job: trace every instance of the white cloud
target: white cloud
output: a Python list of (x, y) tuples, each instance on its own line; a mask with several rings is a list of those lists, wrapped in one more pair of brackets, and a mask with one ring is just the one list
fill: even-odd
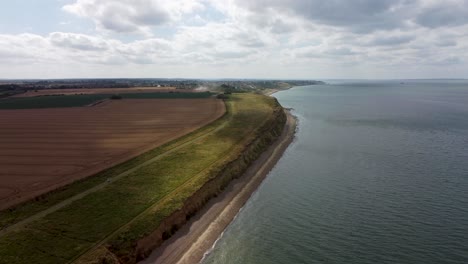
[(138, 33), (151, 34), (151, 28), (155, 26), (166, 24), (180, 20), (184, 15), (193, 13), (193, 12), (202, 10), (204, 6), (200, 1), (180, 0), (114, 0), (110, 1), (102, 0), (77, 0), (75, 3), (63, 6), (64, 10), (73, 14), (93, 20), (98, 30), (105, 30), (122, 33)]
[(51, 59), (55, 56), (48, 56), (50, 46), (47, 40), (38, 35), (30, 34), (20, 34), (18, 35), (0, 35), (0, 60), (3, 62), (19, 64), (26, 63), (30, 63), (44, 59)]
[(108, 45), (106, 41), (100, 38), (96, 37), (89, 36), (81, 34), (66, 33), (58, 32), (54, 32), (49, 35), (49, 39), (51, 43), (57, 46), (75, 49), (79, 50), (94, 51), (100, 51), (108, 49)]
[[(74, 74), (76, 68), (89, 69), (89, 74), (104, 74), (100, 67), (119, 77), (147, 74), (151, 77), (262, 77), (313, 77), (319, 73), (326, 77), (373, 77), (364, 75), (367, 71), (394, 74), (400, 69), (401, 76), (387, 76), (391, 78), (416, 76), (432, 71), (431, 77), (443, 77), (450, 74), (451, 66), (460, 69), (468, 66), (468, 24), (468, 0), (450, 0), (443, 2), (432, 0), (409, 1), (405, 0), (320, 1), (316, 0), (248, 0), (172, 0), (76, 0), (62, 8), (69, 14), (73, 14), (94, 23), (95, 30), (78, 33), (54, 32), (41, 35), (35, 34), (0, 35), (0, 60), (8, 63), (0, 64), (0, 70), (7, 73), (9, 63), (26, 67), (33, 65), (62, 65), (61, 70)], [(350, 74), (361, 74), (358, 76), (342, 76), (347, 66)]]

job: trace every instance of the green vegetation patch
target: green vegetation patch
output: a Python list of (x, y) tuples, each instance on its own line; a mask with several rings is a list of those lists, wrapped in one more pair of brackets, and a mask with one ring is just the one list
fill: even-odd
[[(111, 238), (115, 247), (125, 248), (125, 243), (131, 243), (152, 231), (167, 216), (179, 208), (186, 199), (217, 173), (222, 166), (238, 156), (247, 144), (257, 137), (259, 127), (273, 116), (276, 104), (273, 98), (252, 94), (234, 95), (227, 101), (228, 113), (220, 120), (211, 125), (210, 129), (219, 128), (211, 134), (174, 151), (152, 163), (142, 167), (137, 170), (97, 191), (63, 208), (12, 232), (0, 237), (0, 263), (56, 263), (73, 261), (86, 253), (92, 252), (95, 247)], [(77, 193), (103, 180), (102, 175), (71, 186), (63, 191), (69, 194), (63, 195), (60, 191), (52, 195), (43, 203), (24, 207), (22, 216), (28, 215), (25, 211), (42, 209), (54, 202), (48, 204), (49, 199), (57, 201), (62, 197), (66, 197), (73, 193)], [(137, 158), (103, 173), (117, 173), (143, 162)], [(164, 153), (163, 148), (169, 148), (170, 144), (156, 150), (157, 153)], [(142, 160), (148, 160), (148, 154), (144, 154)], [(188, 136), (183, 140), (192, 137), (197, 133)]]
[(26, 109), (49, 108), (76, 107), (89, 105), (97, 101), (105, 99), (110, 97), (110, 95), (102, 94), (93, 94), (91, 95), (53, 95), (49, 96), (27, 97), (11, 97), (5, 98), (0, 100), (0, 109)]
[(0, 99), (0, 109), (29, 109), (52, 108), (75, 107), (79, 107), (89, 105), (104, 99), (116, 99), (116, 95), (121, 99), (184, 99), (207, 98), (213, 95), (213, 93), (207, 92), (162, 92), (160, 93), (132, 93), (115, 95), (109, 94), (91, 94), (69, 95), (54, 95), (30, 97), (9, 97)]

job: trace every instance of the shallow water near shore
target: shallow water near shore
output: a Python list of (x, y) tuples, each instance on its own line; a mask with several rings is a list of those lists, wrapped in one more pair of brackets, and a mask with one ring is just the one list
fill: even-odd
[(295, 140), (264, 182), (247, 203), (202, 263), (206, 264), (311, 263), (468, 263), (468, 81), (330, 81), (328, 85), (298, 87), (274, 94), (284, 107), (292, 108), (299, 119), (299, 129)]

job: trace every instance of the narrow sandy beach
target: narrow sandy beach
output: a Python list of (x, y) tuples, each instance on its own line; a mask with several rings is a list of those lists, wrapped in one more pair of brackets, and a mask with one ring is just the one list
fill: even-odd
[(192, 264), (199, 263), (206, 252), (210, 250), (217, 239), (231, 222), (250, 197), (270, 171), (275, 165), (294, 138), (296, 127), (296, 119), (287, 111), (287, 121), (281, 136), (249, 168), (242, 177), (233, 181), (223, 193), (217, 197), (213, 199), (182, 228), (172, 237), (150, 255), (150, 257), (139, 263), (144, 264)]

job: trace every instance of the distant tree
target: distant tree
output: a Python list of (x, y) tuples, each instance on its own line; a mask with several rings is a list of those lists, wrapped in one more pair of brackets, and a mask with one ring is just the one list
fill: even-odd
[(231, 93), (236, 91), (236, 88), (233, 86), (226, 84), (222, 84), (220, 87), (221, 91), (223, 91), (225, 93)]
[(228, 98), (227, 94), (219, 94), (216, 96), (217, 98), (218, 99), (226, 100)]
[(109, 98), (113, 100), (118, 100), (122, 99), (122, 96), (117, 94), (113, 95)]

